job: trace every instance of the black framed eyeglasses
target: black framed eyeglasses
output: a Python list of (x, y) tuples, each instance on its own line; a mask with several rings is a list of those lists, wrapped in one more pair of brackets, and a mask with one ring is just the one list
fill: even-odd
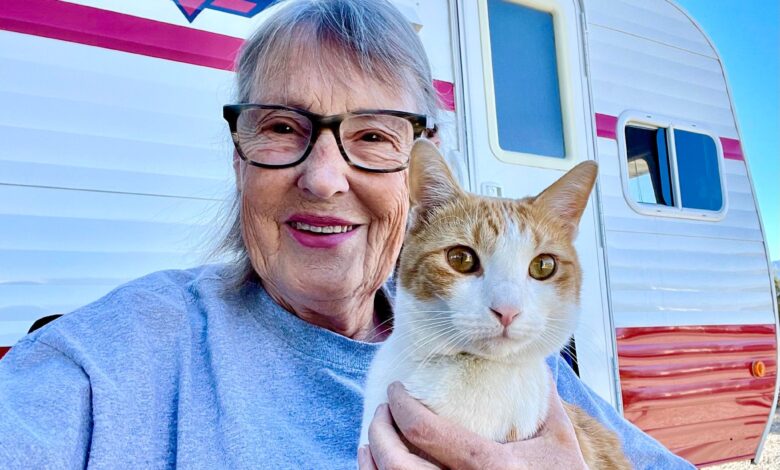
[(232, 104), (223, 106), (223, 115), (228, 123), (233, 141), (239, 156), (249, 164), (263, 168), (288, 168), (299, 164), (307, 158), (323, 129), (329, 129), (334, 135), (342, 156), (349, 165), (365, 171), (381, 173), (397, 172), (407, 168), (412, 144), (424, 133), (432, 134), (436, 131), (431, 119), (425, 115), (393, 110), (363, 110), (337, 115), (323, 116), (300, 109), (276, 105), (254, 104)]

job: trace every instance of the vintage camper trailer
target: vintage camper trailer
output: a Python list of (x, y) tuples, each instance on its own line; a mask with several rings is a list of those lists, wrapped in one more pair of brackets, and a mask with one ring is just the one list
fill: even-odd
[[(576, 162), (588, 159), (600, 162), (598, 186), (582, 222), (578, 245), (585, 271), (582, 320), (575, 338), (580, 377), (628, 418), (677, 453), (699, 465), (759, 457), (777, 399), (777, 315), (766, 245), (725, 72), (714, 46), (694, 20), (670, 0), (394, 0), (418, 30), (431, 59), (436, 85), (445, 108), (441, 117), (448, 159), (470, 191), (514, 198), (539, 191)], [(221, 115), (221, 104), (231, 102), (232, 64), (241, 41), (263, 17), (268, 0), (6, 0), (0, 11), (0, 308), (0, 355), (24, 335), (36, 319), (69, 311), (100, 296), (122, 282), (156, 270), (190, 266), (203, 261), (204, 243), (231, 185), (231, 143)]]

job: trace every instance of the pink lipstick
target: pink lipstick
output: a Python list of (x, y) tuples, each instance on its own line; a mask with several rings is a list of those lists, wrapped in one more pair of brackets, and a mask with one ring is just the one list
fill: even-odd
[(308, 214), (295, 214), (288, 219), (285, 224), (289, 232), (296, 241), (305, 247), (314, 248), (331, 248), (339, 245), (354, 235), (359, 225), (347, 220), (326, 216), (320, 216)]

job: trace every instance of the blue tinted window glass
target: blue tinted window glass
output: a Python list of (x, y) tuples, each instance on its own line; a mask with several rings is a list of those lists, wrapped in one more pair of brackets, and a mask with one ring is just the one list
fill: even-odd
[(665, 128), (649, 128), (633, 126), (626, 126), (625, 131), (627, 154), (627, 163), (629, 180), (628, 185), (629, 192), (634, 201), (641, 203), (674, 206), (671, 174), (667, 149), (667, 137)]
[(712, 138), (703, 134), (679, 130), (674, 130), (675, 145), (682, 206), (686, 208), (691, 208), (718, 211), (722, 208), (723, 203), (716, 145)]
[(495, 97), (500, 147), (505, 150), (564, 158), (565, 154), (560, 97), (552, 14), (500, 0), (489, 0), (488, 7)]

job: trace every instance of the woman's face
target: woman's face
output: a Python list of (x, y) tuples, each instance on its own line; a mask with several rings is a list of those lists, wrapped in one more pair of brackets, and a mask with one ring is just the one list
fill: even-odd
[[(295, 167), (282, 169), (265, 169), (248, 166), (234, 156), (234, 164), (242, 200), (242, 219), (245, 243), (254, 268), (270, 293), (287, 308), (309, 308), (313, 305), (371, 298), (388, 276), (400, 251), (408, 209), (407, 170), (385, 174), (364, 172), (351, 167), (344, 161), (331, 131), (323, 130), (306, 160)], [(263, 83), (262, 91), (252, 98), (255, 103), (289, 105), (323, 115), (339, 114), (360, 109), (389, 109), (418, 112), (411, 97), (358, 74), (323, 73), (323, 68), (301, 62), (292, 77)], [(344, 226), (354, 227), (350, 232), (328, 235), (313, 234), (300, 223), (326, 230)]]

